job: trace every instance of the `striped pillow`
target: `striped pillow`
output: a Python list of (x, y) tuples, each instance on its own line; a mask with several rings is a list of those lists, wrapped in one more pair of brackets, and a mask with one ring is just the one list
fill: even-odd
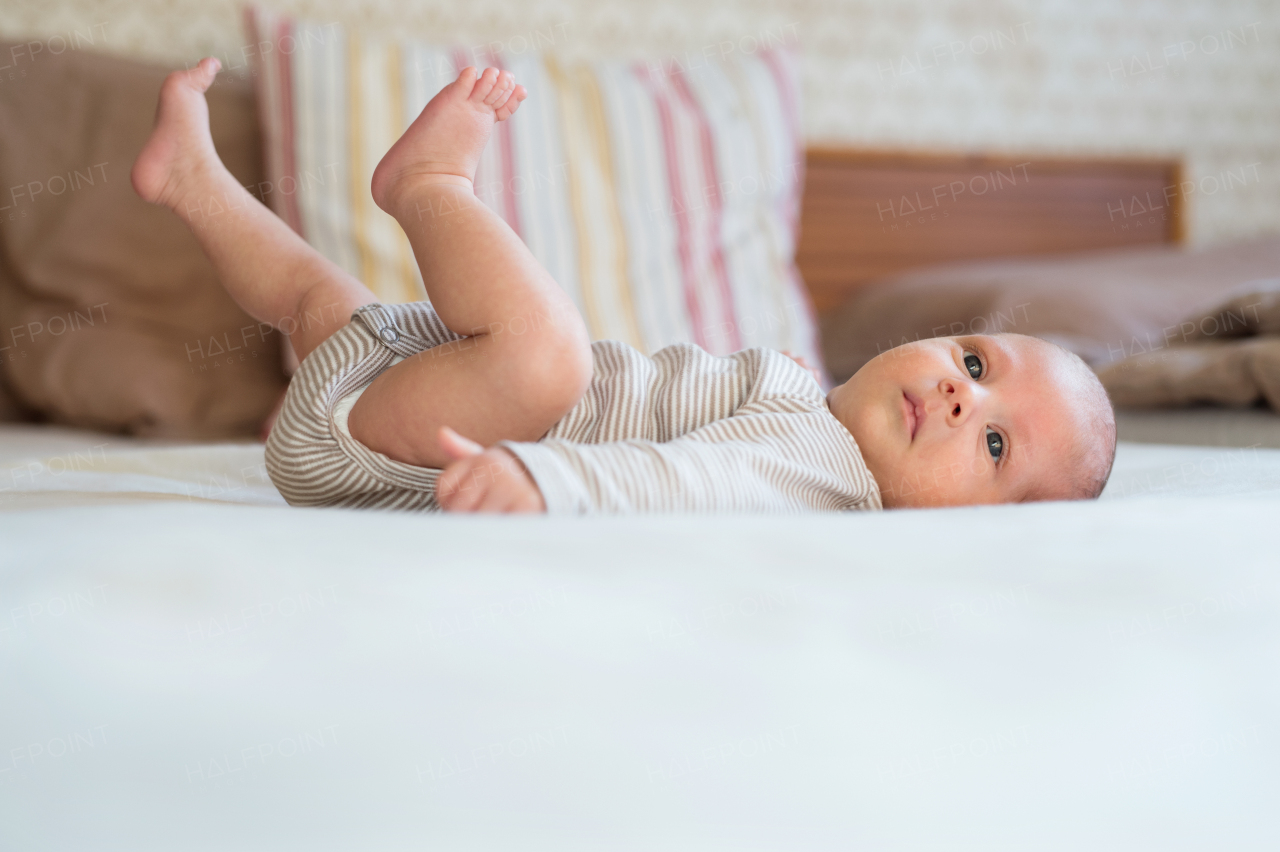
[(478, 196), (507, 222), (576, 302), (594, 339), (619, 339), (649, 354), (671, 343), (691, 341), (718, 355), (757, 345), (788, 350), (821, 364), (811, 305), (794, 263), (803, 157), (798, 127), (798, 76), (794, 54), (774, 48), (686, 70), (670, 58), (659, 63), (609, 61), (569, 66), (552, 54), (503, 55), (368, 38), (250, 8), (247, 21), (256, 56), (271, 203), (278, 214), (323, 254), (361, 280), (387, 303), (427, 298), (408, 242), (393, 219), (374, 206), (368, 187), (376, 164), (429, 99), (467, 65), (507, 67), (530, 94), (515, 117), (497, 126), (474, 181)]

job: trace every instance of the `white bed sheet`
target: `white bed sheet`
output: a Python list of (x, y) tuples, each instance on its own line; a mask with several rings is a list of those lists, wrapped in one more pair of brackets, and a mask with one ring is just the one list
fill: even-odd
[[(0, 619), (0, 847), (18, 849), (1038, 849), (1271, 849), (1280, 833), (1280, 686), (1280, 587), (1274, 530), (1280, 511), (1280, 451), (1123, 445), (1105, 501), (812, 517), (469, 518), (286, 508), (258, 474), (260, 446), (158, 447), (99, 435), (9, 430), (0, 441), (3, 558)], [(108, 443), (91, 466), (87, 440)]]

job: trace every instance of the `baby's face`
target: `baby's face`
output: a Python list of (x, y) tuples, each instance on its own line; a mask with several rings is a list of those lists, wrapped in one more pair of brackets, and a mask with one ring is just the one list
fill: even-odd
[(1017, 502), (1036, 486), (1053, 494), (1061, 481), (1064, 500), (1069, 482), (1066, 466), (1090, 421), (1076, 404), (1080, 379), (1067, 362), (1070, 356), (1048, 343), (1023, 335), (1003, 334), (928, 339), (890, 349), (862, 367), (849, 381), (828, 393), (829, 407), (854, 436), (881, 490), (884, 507), (938, 506)]

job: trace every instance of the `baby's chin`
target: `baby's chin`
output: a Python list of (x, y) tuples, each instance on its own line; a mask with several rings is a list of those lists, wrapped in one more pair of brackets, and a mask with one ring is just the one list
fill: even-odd
[(885, 509), (910, 508), (936, 508), (969, 504), (961, 495), (939, 484), (908, 475), (904, 476), (896, 476), (889, 474), (884, 477), (884, 482), (877, 476), (877, 483), (880, 487), (882, 504)]

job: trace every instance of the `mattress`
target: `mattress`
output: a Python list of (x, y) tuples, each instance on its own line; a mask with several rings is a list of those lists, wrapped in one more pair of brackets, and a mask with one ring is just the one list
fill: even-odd
[(1280, 694), (1272, 672), (1280, 649), (1280, 594), (1273, 527), (1280, 508), (1280, 449), (1122, 444), (1109, 490), (1099, 502), (786, 517), (495, 518), (289, 509), (260, 474), (260, 445), (167, 445), (73, 432), (9, 428), (0, 433), (2, 719), (0, 845), (7, 849), (850, 849), (1270, 849), (1279, 831)]

